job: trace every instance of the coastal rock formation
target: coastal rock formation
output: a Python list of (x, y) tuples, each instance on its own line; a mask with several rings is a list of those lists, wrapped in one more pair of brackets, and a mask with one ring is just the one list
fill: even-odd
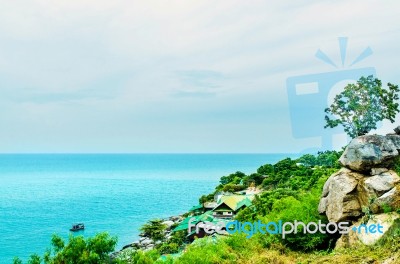
[[(160, 243), (162, 242), (160, 241), (154, 241), (149, 237), (148, 237), (144, 234), (143, 233), (139, 234), (140, 238), (136, 241), (135, 241), (130, 244), (123, 246), (122, 249), (111, 254), (111, 256), (114, 260), (117, 256), (124, 258), (130, 255), (130, 252), (138, 250), (148, 251), (154, 249), (154, 247)], [(173, 227), (179, 224), (183, 219), (183, 217), (179, 215), (180, 216), (172, 216), (168, 218), (164, 219), (162, 223), (166, 226), (164, 233), (165, 240), (169, 240), (172, 236), (172, 231)]]
[(361, 215), (361, 205), (357, 193), (357, 187), (359, 182), (363, 177), (363, 175), (349, 170), (343, 167), (341, 170), (330, 177), (324, 185), (322, 197), (318, 209), (321, 214), (325, 212), (330, 222), (331, 221), (338, 222), (350, 218), (354, 218)]
[(325, 213), (329, 221), (338, 222), (348, 220), (355, 220), (363, 214), (363, 208), (368, 208), (374, 213), (383, 212), (385, 206), (389, 206), (394, 209), (400, 208), (400, 178), (393, 170), (376, 170), (381, 173), (373, 176), (367, 175), (352, 171), (346, 168), (342, 168), (336, 173), (330, 176), (324, 186), (322, 196), (318, 209), (321, 214)]
[(378, 135), (365, 135), (353, 139), (347, 147), (339, 161), (344, 166), (355, 171), (369, 173), (372, 168), (383, 167), (383, 168), (390, 167), (393, 163), (394, 159), (399, 156), (400, 144), (400, 135), (388, 135), (384, 136)]
[(400, 135), (385, 135), (387, 136), (371, 135), (361, 136), (352, 140), (345, 150), (339, 160), (345, 168), (340, 169), (337, 173), (331, 175), (324, 185), (322, 195), (318, 209), (321, 214), (326, 214), (329, 220), (333, 222), (338, 222), (347, 220), (352, 221), (356, 220), (363, 215), (363, 209), (375, 213), (381, 213), (388, 208), (395, 209), (400, 208), (400, 178), (395, 171), (390, 169), (395, 159), (399, 157), (400, 143)]

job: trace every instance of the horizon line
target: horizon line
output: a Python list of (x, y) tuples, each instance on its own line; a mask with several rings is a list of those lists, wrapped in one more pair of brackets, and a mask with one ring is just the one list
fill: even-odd
[(302, 154), (299, 152), (0, 152), (0, 155), (56, 155), (60, 154), (77, 155), (97, 155), (95, 154), (102, 155), (152, 155), (156, 154), (165, 155), (175, 155), (173, 154), (179, 155), (186, 154), (213, 155), (213, 154), (217, 155), (221, 154), (222, 155), (233, 154), (231, 155), (240, 154), (246, 154), (250, 155), (255, 154), (255, 155), (270, 154)]

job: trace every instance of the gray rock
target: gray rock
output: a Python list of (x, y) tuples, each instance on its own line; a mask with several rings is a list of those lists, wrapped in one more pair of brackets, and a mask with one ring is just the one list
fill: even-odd
[(329, 177), (327, 181), (325, 183), (323, 187), (322, 197), (326, 197), (327, 196), (329, 192), (330, 182), (332, 179), (332, 177)]
[(352, 171), (346, 168), (342, 168), (336, 173), (330, 176), (323, 187), (323, 191), (318, 208), (319, 213), (327, 215), (329, 221), (337, 222), (356, 219), (363, 214), (362, 207), (369, 207), (373, 213), (379, 213), (383, 212), (385, 207), (389, 206), (394, 210), (400, 208), (400, 177), (392, 169), (377, 175), (371, 176)]
[(370, 172), (372, 168), (381, 167), (387, 167), (392, 165), (393, 161), (399, 154), (398, 150), (400, 149), (400, 135), (394, 135), (383, 136), (379, 135), (365, 135), (353, 139), (346, 148), (339, 161), (342, 165), (350, 169), (360, 172)]
[(386, 138), (392, 142), (395, 146), (398, 151), (400, 150), (400, 135), (396, 135), (398, 134), (394, 135), (387, 135)]
[(169, 218), (170, 220), (175, 222), (180, 220), (180, 216), (172, 216)]
[(356, 194), (357, 192), (357, 187), (359, 180), (363, 178), (363, 175), (344, 168), (343, 168), (336, 173), (330, 176), (324, 186), (324, 190), (327, 192), (326, 196), (321, 198), (318, 209), (320, 214), (325, 213), (330, 221), (337, 222), (345, 220), (349, 218), (361, 216), (361, 207), (360, 200)]
[(400, 135), (400, 126), (396, 126), (398, 127), (394, 128), (394, 132), (398, 135)]
[(381, 174), (388, 171), (388, 169), (386, 168), (372, 168), (371, 171), (371, 173), (369, 174), (373, 175), (371, 176)]
[(175, 224), (174, 221), (168, 220), (166, 221), (164, 221), (163, 224), (167, 226), (167, 230), (168, 229), (172, 228), (170, 227)]
[(141, 243), (139, 244), (146, 246), (153, 243), (153, 241), (151, 239), (147, 238), (145, 240), (141, 241)]
[(366, 178), (365, 182), (364, 182), (366, 187), (373, 190), (374, 191), (378, 194), (382, 194), (382, 192), (384, 192), (388, 191), (394, 187), (396, 183), (400, 182), (400, 177), (393, 171), (387, 171), (371, 177)]
[(122, 250), (129, 248), (133, 246), (133, 244), (129, 244), (124, 246), (123, 245)]

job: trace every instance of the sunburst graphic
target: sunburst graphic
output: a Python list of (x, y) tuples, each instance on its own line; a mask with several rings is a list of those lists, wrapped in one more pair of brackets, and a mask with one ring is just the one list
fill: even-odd
[[(338, 39), (340, 51), (341, 59), (341, 67), (343, 68), (345, 67), (346, 55), (347, 50), (348, 38), (346, 37), (339, 37)], [(332, 59), (325, 53), (322, 50), (318, 49), (315, 55), (316, 57), (324, 62), (333, 66), (336, 68), (339, 68), (336, 63), (334, 63)], [(347, 66), (350, 67), (359, 62), (370, 56), (373, 52), (371, 48), (368, 45), (368, 47), (364, 49), (364, 51), (360, 53), (358, 57), (352, 62)]]

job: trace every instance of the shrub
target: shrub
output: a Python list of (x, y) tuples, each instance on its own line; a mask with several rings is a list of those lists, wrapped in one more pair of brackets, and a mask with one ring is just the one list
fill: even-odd
[[(43, 259), (45, 263), (58, 264), (70, 263), (79, 264), (94, 264), (111, 263), (108, 254), (113, 251), (117, 242), (117, 237), (111, 237), (106, 233), (99, 233), (93, 237), (85, 239), (83, 236), (70, 236), (67, 245), (62, 238), (57, 235), (53, 235), (51, 242), (52, 248), (45, 253)], [(34, 253), (27, 262), (29, 264), (40, 264), (41, 260), (40, 256)], [(23, 263), (17, 258), (15, 258), (13, 264), (19, 264)]]
[(166, 228), (166, 226), (167, 225), (163, 224), (162, 220), (158, 219), (155, 219), (148, 221), (148, 223), (144, 224), (140, 229), (143, 233), (154, 241), (160, 240), (164, 240), (164, 232)]

